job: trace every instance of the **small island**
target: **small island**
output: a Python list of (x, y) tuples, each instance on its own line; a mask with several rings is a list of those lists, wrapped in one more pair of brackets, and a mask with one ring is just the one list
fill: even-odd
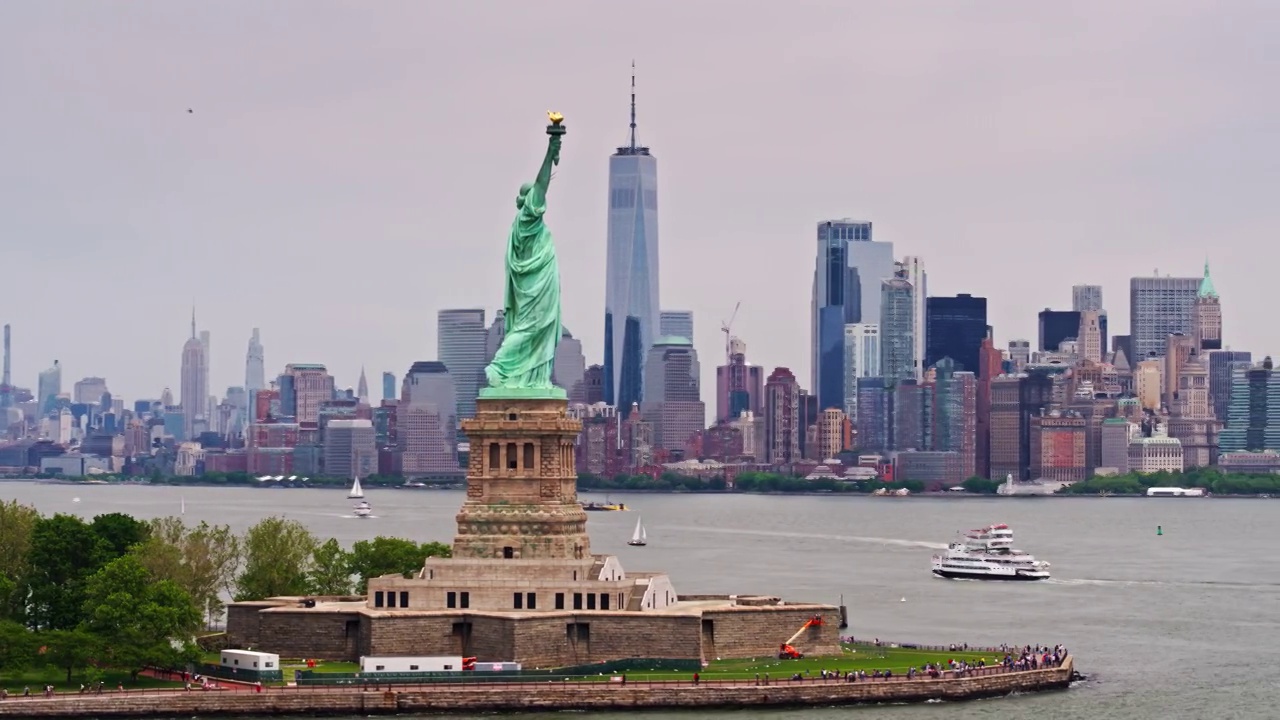
[[(681, 592), (663, 571), (626, 569), (618, 556), (592, 552), (574, 449), (583, 422), (569, 414), (564, 393), (550, 383), (551, 364), (561, 335), (559, 273), (550, 233), (544, 223), (547, 191), (566, 131), (561, 114), (549, 112), (548, 149), (535, 181), (521, 186), (506, 252), (505, 332), (472, 417), (462, 422), (470, 447), (463, 500), (451, 546), (381, 538), (346, 551), (333, 540), (322, 544), (297, 522), (271, 517), (237, 539), (224, 527), (187, 528), (179, 517), (145, 524), (124, 515), (101, 516), (88, 523), (67, 514), (45, 519), (16, 503), (0, 506), (0, 530), (16, 536), (4, 540), (24, 586), (6, 580), (0, 598), (14, 618), (0, 625), (0, 648), (7, 668), (31, 668), (20, 697), (0, 701), (0, 717), (170, 717), (178, 715), (477, 713), (508, 711), (819, 705), (965, 699), (1068, 687), (1074, 664), (1065, 647), (942, 648), (858, 642), (839, 636), (848, 611), (840, 606), (754, 594), (711, 595)], [(198, 636), (203, 621), (217, 612), (234, 576), (236, 600), (226, 605), (226, 632)], [(355, 670), (369, 658), (451, 660), (437, 664), (405, 662), (405, 671)], [(178, 689), (138, 692), (125, 688), (123, 671), (131, 682), (181, 683)], [(117, 672), (117, 688), (104, 687), (107, 670)], [(87, 681), (69, 693), (78, 669)], [(30, 681), (42, 683), (36, 698), (30, 696)], [(67, 674), (53, 681), (50, 667)]]

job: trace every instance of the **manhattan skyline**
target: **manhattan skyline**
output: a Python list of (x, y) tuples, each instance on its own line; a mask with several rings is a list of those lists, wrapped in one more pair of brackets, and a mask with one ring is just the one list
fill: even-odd
[(83, 376), (102, 376), (117, 397), (150, 398), (180, 386), (180, 356), (194, 298), (202, 330), (212, 333), (209, 393), (243, 384), (246, 341), (260, 327), (270, 377), (289, 363), (324, 363), (342, 387), (354, 387), (362, 367), (403, 373), (414, 361), (438, 358), (435, 327), (439, 309), (477, 307), (493, 314), (501, 300), (501, 260), (514, 190), (527, 179), (543, 109), (561, 109), (572, 134), (551, 214), (564, 276), (564, 317), (593, 364), (603, 363), (608, 156), (628, 141), (630, 62), (636, 60), (643, 142), (661, 155), (661, 308), (693, 310), (705, 401), (724, 342), (717, 328), (742, 301), (734, 326), (754, 365), (789, 367), (807, 387), (814, 223), (844, 216), (876, 223), (876, 238), (926, 262), (930, 294), (986, 296), (997, 343), (1035, 336), (1039, 309), (1070, 309), (1072, 285), (1102, 285), (1111, 334), (1128, 333), (1128, 279), (1153, 273), (1194, 278), (1208, 254), (1216, 283), (1232, 297), (1223, 310), (1231, 346), (1262, 356), (1277, 349), (1267, 314), (1267, 264), (1238, 261), (1265, 252), (1278, 214), (1264, 196), (1274, 177), (1276, 100), (1256, 91), (1270, 78), (1258, 52), (1280, 8), (1213, 5), (1193, 2), (1013, 8), (961, 3), (939, 12), (874, 2), (851, 8), (800, 2), (783, 7), (736, 4), (733, 33), (722, 33), (723, 12), (655, 2), (643, 14), (567, 0), (552, 14), (514, 4), (499, 15), (472, 7), (379, 6), (376, 12), (328, 3), (224, 3), (195, 11), (160, 4), (69, 6), (17, 2), (0, 8), (0, 76), (10, 93), (0, 181), (0, 229), (8, 294), (0, 322), (13, 325), (13, 384), (34, 389), (38, 373), (60, 360), (65, 388)]

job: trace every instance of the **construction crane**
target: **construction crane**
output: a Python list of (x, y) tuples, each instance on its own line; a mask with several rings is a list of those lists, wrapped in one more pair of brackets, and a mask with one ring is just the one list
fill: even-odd
[(731, 364), (731, 328), (733, 323), (740, 308), (741, 301), (737, 301), (733, 313), (728, 321), (722, 321), (721, 330), (725, 334), (726, 360), (726, 365)]

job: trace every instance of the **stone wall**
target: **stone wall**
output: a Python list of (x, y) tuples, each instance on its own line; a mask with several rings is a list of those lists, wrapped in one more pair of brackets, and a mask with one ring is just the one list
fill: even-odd
[(914, 702), (938, 699), (955, 701), (1069, 687), (1073, 664), (1070, 658), (1059, 668), (954, 679), (844, 682), (775, 680), (770, 685), (672, 682), (655, 684), (635, 683), (544, 683), (465, 685), (407, 691), (369, 691), (345, 688), (270, 690), (261, 693), (229, 692), (110, 693), (102, 696), (61, 695), (55, 698), (12, 698), (0, 702), (0, 717), (33, 718), (42, 717), (79, 718), (207, 716), (214, 715), (383, 715), (417, 712), (465, 714), (538, 710), (600, 710), (614, 708), (651, 708), (834, 705), (840, 704)]
[(553, 613), (519, 618), (476, 614), (407, 616), (401, 615), (367, 618), (364, 632), (369, 638), (359, 646), (359, 653), (366, 655), (465, 655), (477, 657), (480, 662), (517, 660), (528, 668), (553, 668), (636, 657), (696, 659), (700, 657), (699, 618), (692, 616), (670, 616), (633, 613)]
[(839, 610), (830, 606), (798, 606), (778, 605), (759, 607), (738, 607), (704, 611), (703, 619), (714, 624), (710, 627), (714, 634), (714, 656), (705, 659), (763, 657), (776, 655), (781, 644), (785, 642), (816, 614), (824, 618), (824, 625), (809, 628), (793, 643), (797, 650), (808, 655), (838, 655), (841, 651), (839, 645)]
[(393, 656), (398, 655), (439, 656), (459, 655), (464, 652), (460, 642), (453, 634), (454, 624), (462, 619), (461, 615), (433, 615), (403, 616), (364, 617), (359, 655)]
[(276, 609), (260, 613), (258, 620), (258, 641), (253, 647), (288, 658), (311, 658), (329, 660), (353, 661), (359, 658), (361, 631), (361, 615), (356, 612)]
[(228, 605), (226, 609), (227, 614), (226, 631), (226, 639), (231, 647), (246, 647), (259, 644), (259, 620), (261, 608), (238, 605)]
[(219, 692), (195, 691), (190, 692), (105, 694), (100, 696), (65, 695), (49, 700), (42, 698), (11, 698), (0, 702), (0, 717), (32, 718), (41, 717), (64, 718), (149, 718), (204, 717), (215, 715), (375, 715), (396, 713), (399, 699), (396, 693), (351, 691), (328, 692), (268, 690), (261, 693), (223, 691)]
[(514, 627), (515, 657), (527, 667), (561, 667), (633, 658), (697, 659), (701, 657), (698, 617), (633, 613), (566, 613), (545, 617), (523, 619)]
[(807, 630), (794, 643), (799, 651), (811, 655), (839, 655), (837, 609), (820, 605), (777, 605), (756, 607), (727, 607), (704, 610), (701, 615), (640, 612), (555, 612), (518, 615), (471, 613), (404, 613), (280, 608), (236, 619), (234, 634), (230, 622), (228, 632), (240, 647), (250, 646), (286, 657), (354, 661), (365, 655), (469, 655), (484, 661), (519, 661), (527, 667), (560, 667), (630, 658), (703, 659), (769, 657), (814, 614), (821, 614), (827, 623)]

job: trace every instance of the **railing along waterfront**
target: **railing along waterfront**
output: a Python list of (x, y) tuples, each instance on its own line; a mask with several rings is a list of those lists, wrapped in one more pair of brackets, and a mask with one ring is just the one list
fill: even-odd
[(956, 670), (939, 670), (936, 678), (927, 672), (918, 672), (911, 678), (906, 673), (885, 677), (860, 677), (853, 681), (833, 673), (825, 678), (818, 676), (773, 676), (769, 673), (762, 673), (759, 678), (678, 678), (625, 674), (614, 676), (578, 676), (560, 679), (506, 679), (501, 681), (477, 682), (471, 677), (462, 676), (455, 680), (440, 680), (412, 683), (388, 683), (369, 678), (361, 678), (368, 681), (337, 684), (286, 685), (243, 685), (237, 689), (227, 687), (205, 688), (149, 688), (86, 690), (82, 692), (75, 690), (55, 691), (51, 697), (36, 691), (29, 696), (11, 694), (1, 702), (37, 702), (64, 699), (72, 697), (200, 694), (233, 692), (240, 693), (349, 693), (354, 690), (364, 692), (417, 692), (447, 686), (447, 690), (486, 691), (545, 688), (549, 686), (628, 687), (632, 686), (666, 688), (709, 686), (714, 687), (744, 687), (886, 683), (910, 683), (931, 680), (948, 680), (1030, 672), (1058, 668), (1065, 662), (1068, 655), (1055, 664), (1041, 664), (1034, 668), (997, 665)]

